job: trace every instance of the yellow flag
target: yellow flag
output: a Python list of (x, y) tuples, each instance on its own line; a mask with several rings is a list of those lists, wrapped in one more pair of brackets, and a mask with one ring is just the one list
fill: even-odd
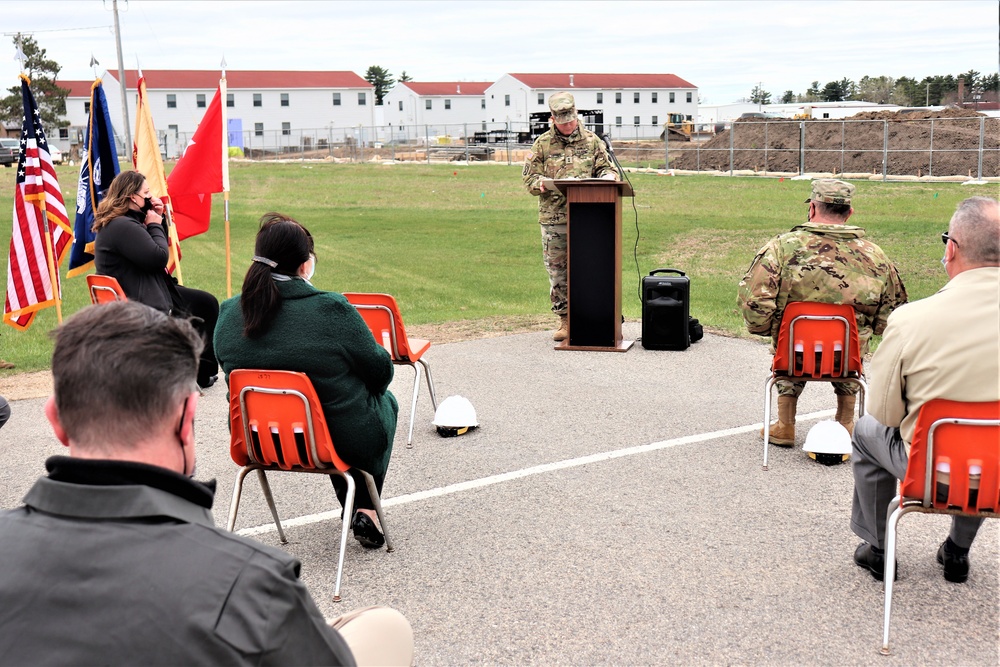
[[(137, 112), (135, 127), (135, 138), (132, 155), (134, 168), (146, 177), (152, 196), (163, 199), (168, 196), (167, 185), (159, 143), (148, 104), (144, 77), (140, 71), (137, 87), (138, 91)], [(170, 273), (176, 270), (178, 281), (182, 283), (181, 277), (179, 243), (174, 225), (171, 223), (168, 227), (168, 240), (170, 251), (170, 257), (167, 269)]]

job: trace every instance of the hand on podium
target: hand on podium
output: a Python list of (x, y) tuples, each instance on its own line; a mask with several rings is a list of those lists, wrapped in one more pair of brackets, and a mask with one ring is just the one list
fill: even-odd
[(604, 174), (600, 179), (607, 180), (615, 181), (619, 180), (614, 173), (608, 173)]

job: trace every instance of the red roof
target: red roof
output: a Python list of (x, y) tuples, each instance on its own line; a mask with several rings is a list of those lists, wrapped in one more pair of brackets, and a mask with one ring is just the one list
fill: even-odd
[[(372, 85), (356, 74), (348, 71), (305, 71), (227, 70), (226, 76), (228, 89), (299, 89), (356, 88), (373, 89)], [(210, 90), (218, 87), (221, 74), (220, 70), (142, 70), (148, 89), (199, 89)], [(135, 89), (137, 84), (137, 70), (124, 70), (128, 88)], [(117, 71), (107, 73), (117, 80)]]
[(64, 89), (69, 89), (68, 97), (73, 98), (90, 98), (93, 80), (57, 80), (56, 85)]
[(410, 82), (399, 82), (421, 96), (480, 96), (485, 94), (485, 91), (493, 82), (470, 82), (466, 81), (448, 82)]
[(558, 73), (513, 73), (509, 75), (533, 89), (549, 89), (570, 90), (574, 88), (587, 89), (642, 89), (697, 88), (694, 85), (673, 74), (626, 74)]

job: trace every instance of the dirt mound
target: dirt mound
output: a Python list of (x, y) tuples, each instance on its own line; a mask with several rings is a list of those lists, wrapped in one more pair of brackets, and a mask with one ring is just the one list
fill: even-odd
[[(965, 109), (947, 109), (938, 111), (890, 112), (864, 112), (843, 120), (813, 120), (804, 122), (804, 137), (800, 130), (801, 121), (790, 119), (748, 119), (739, 121), (704, 144), (679, 149), (669, 166), (680, 169), (721, 170), (757, 170), (791, 172), (802, 172), (861, 173), (882, 174), (884, 158), (886, 173), (892, 175), (972, 176), (977, 175), (982, 114)], [(983, 125), (983, 177), (1000, 176), (1000, 118), (986, 118)]]

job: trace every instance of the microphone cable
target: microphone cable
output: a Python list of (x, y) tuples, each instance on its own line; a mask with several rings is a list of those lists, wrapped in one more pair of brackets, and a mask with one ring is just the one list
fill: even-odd
[(634, 213), (635, 227), (636, 233), (633, 254), (637, 275), (637, 293), (640, 309), (642, 305), (642, 277), (638, 262), (637, 252), (640, 236), (640, 231), (638, 219), (638, 211), (635, 203), (634, 188), (625, 170), (619, 161), (611, 145), (610, 138), (606, 132), (602, 137), (608, 149), (608, 152), (620, 173), (633, 191), (633, 195), (630, 199)]

